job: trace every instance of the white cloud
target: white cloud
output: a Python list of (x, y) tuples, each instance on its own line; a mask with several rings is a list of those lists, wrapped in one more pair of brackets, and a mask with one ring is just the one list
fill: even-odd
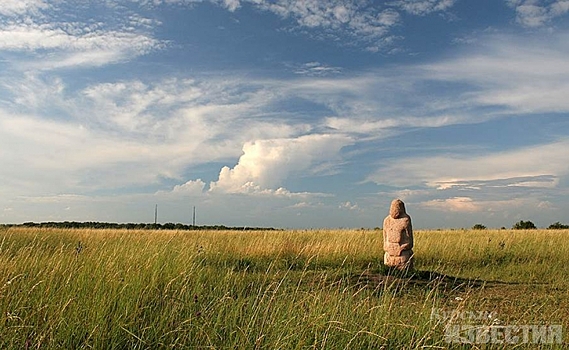
[(59, 194), (61, 195), (41, 196), (36, 196), (32, 197), (28, 196), (20, 196), (17, 201), (32, 203), (65, 203), (63, 204), (72, 203), (79, 203), (87, 200), (91, 200), (93, 198), (85, 196), (72, 194)]
[(292, 174), (299, 174), (315, 165), (327, 162), (337, 158), (341, 148), (353, 142), (348, 137), (337, 135), (324, 135), (314, 134), (291, 139), (282, 139), (262, 140), (246, 143), (243, 147), (243, 154), (234, 168), (225, 167), (221, 170), (218, 180), (210, 184), (210, 190), (231, 193), (246, 193), (257, 192), (269, 189), (280, 188), (276, 191), (287, 191), (279, 186)]
[(228, 9), (228, 10), (233, 12), (234, 11), (240, 7), (240, 0), (223, 0), (223, 6)]
[(451, 8), (454, 4), (456, 0), (400, 0), (392, 3), (411, 14), (422, 16), (435, 12), (445, 11)]
[(540, 189), (555, 188), (559, 183), (559, 177), (552, 175), (536, 175), (532, 176), (513, 177), (485, 180), (469, 180), (447, 181), (441, 181), (434, 183), (430, 183), (429, 186), (434, 187), (438, 190), (473, 190), (477, 191), (483, 189), (492, 189), (495, 191), (502, 189), (513, 188), (542, 188)]
[(516, 21), (521, 25), (527, 27), (539, 27), (548, 23), (557, 17), (565, 15), (569, 10), (569, 1), (565, 0), (557, 1), (529, 0), (506, 0), (507, 4), (516, 10)]
[(2, 0), (2, 4), (0, 6), (0, 14), (6, 16), (11, 16), (22, 15), (28, 13), (37, 13), (41, 9), (45, 9), (49, 7), (46, 2), (42, 0)]
[(441, 211), (460, 212), (478, 212), (484, 210), (483, 204), (474, 202), (471, 198), (467, 197), (455, 197), (442, 200), (433, 200), (420, 204), (424, 207), (429, 209), (433, 209)]
[[(127, 61), (163, 47), (165, 43), (153, 38), (151, 33), (160, 22), (145, 18), (124, 7), (112, 2), (79, 2), (63, 0), (50, 2), (35, 0), (5, 0), (0, 7), (0, 15), (6, 15), (0, 21), (0, 51), (9, 53), (7, 61), (11, 67), (16, 67), (22, 70), (47, 70), (64, 67), (89, 66), (100, 66), (108, 64)], [(82, 18), (81, 12), (92, 14), (89, 20), (81, 21), (76, 18)]]
[(347, 133), (369, 134), (379, 137), (384, 137), (392, 134), (396, 128), (414, 127), (427, 128), (458, 124), (468, 121), (468, 116), (447, 116), (443, 115), (434, 117), (394, 117), (385, 119), (373, 120), (355, 117), (353, 118), (346, 118), (332, 117), (326, 118), (326, 125), (331, 128)]
[(358, 205), (358, 204), (350, 202), (351, 201), (347, 201), (343, 203), (342, 203), (339, 205), (339, 209), (343, 209), (353, 211), (361, 210), (360, 209)]
[(0, 24), (0, 50), (35, 54), (32, 58), (25, 56), (23, 62), (15, 62), (14, 65), (23, 65), (28, 68), (49, 69), (74, 66), (96, 66), (128, 60), (147, 53), (160, 47), (161, 43), (157, 40), (147, 35), (133, 32), (110, 30), (105, 30), (98, 28), (85, 28), (75, 24), (70, 28), (64, 28), (60, 25), (54, 24), (20, 23), (12, 23), (10, 24)]
[[(263, 81), (245, 81), (226, 77), (205, 79), (166, 79), (149, 84), (136, 80), (91, 85), (79, 92), (71, 92), (62, 79), (27, 73), (23, 79), (5, 79), (2, 88), (14, 97), (2, 102), (8, 108), (0, 111), (0, 149), (12, 149), (12, 152), (0, 152), (0, 161), (5, 165), (0, 175), (3, 180), (0, 191), (20, 189), (21, 193), (58, 193), (63, 192), (154, 185), (159, 184), (163, 178), (181, 179), (183, 170), (194, 165), (237, 158), (243, 145), (251, 140), (269, 140), (251, 144), (251, 149), (266, 150), (272, 145), (284, 151), (303, 153), (302, 147), (307, 146), (309, 153), (290, 160), (291, 172), (312, 164), (319, 166), (332, 158), (326, 147), (334, 154), (346, 138), (338, 135), (297, 137), (314, 131), (304, 120), (281, 120), (272, 113), (273, 104), (289, 98), (294, 85)], [(290, 195), (278, 186), (258, 188), (252, 186), (247, 191), (261, 192), (284, 196)], [(264, 186), (270, 182), (266, 174), (250, 178)], [(284, 176), (288, 166), (280, 161), (273, 163), (281, 168)], [(243, 174), (241, 165), (234, 174), (238, 177)], [(324, 158), (320, 160), (314, 152), (321, 152)], [(45, 111), (58, 111), (55, 117)], [(245, 163), (252, 153), (244, 158)]]
[(62, 79), (56, 76), (52, 77), (42, 78), (37, 74), (32, 72), (28, 72), (21, 75), (17, 74), (5, 76), (0, 83), (0, 87), (6, 90), (11, 96), (4, 99), (5, 102), (14, 106), (16, 111), (29, 110), (38, 110), (45, 109), (49, 104), (50, 108), (55, 106), (59, 107), (66, 103), (63, 99), (65, 91), (65, 85)]
[(542, 201), (538, 203), (537, 208), (541, 209), (542, 210), (557, 209), (551, 202), (547, 201)]
[[(154, 7), (162, 5), (171, 5), (173, 4), (190, 5), (198, 3), (201, 3), (208, 0), (131, 0), (129, 1), (137, 3), (140, 5), (146, 7)], [(221, 1), (225, 1), (223, 0), (210, 0), (211, 2), (215, 2), (219, 3)]]
[(290, 207), (290, 208), (301, 209), (310, 208), (314, 206), (313, 204), (306, 202), (298, 202), (291, 206)]
[(10, 152), (0, 152), (0, 159), (5, 166), (0, 173), (2, 180), (2, 189), (22, 194), (34, 193), (38, 194), (100, 189), (142, 185), (156, 182), (161, 177), (174, 177), (180, 170), (180, 165), (172, 155), (180, 152), (177, 148), (184, 145), (156, 145), (117, 138), (84, 127), (79, 123), (37, 119), (29, 116), (17, 116), (0, 113), (0, 138), (4, 149), (10, 149)]
[(301, 27), (310, 29), (319, 28), (331, 34), (338, 35), (347, 35), (357, 41), (364, 41), (376, 48), (384, 47), (391, 43), (389, 32), (392, 28), (400, 23), (400, 16), (394, 9), (382, 9), (377, 6), (368, 6), (366, 2), (333, 0), (328, 1), (280, 0), (276, 1), (258, 0), (248, 0), (247, 2), (260, 9), (274, 13), (284, 19), (293, 19)]
[(177, 185), (173, 188), (172, 193), (176, 194), (193, 195), (199, 195), (203, 194), (204, 189), (206, 185), (201, 179), (196, 179), (198, 180), (191, 180), (181, 185)]
[[(427, 197), (431, 195), (431, 191), (427, 190), (420, 190), (402, 189), (404, 190), (399, 190), (395, 191), (392, 193), (387, 193), (390, 197), (398, 198), (404, 201), (415, 198)], [(382, 195), (385, 195), (385, 193), (382, 193)]]
[(296, 74), (308, 76), (326, 76), (340, 74), (343, 70), (339, 67), (335, 67), (326, 65), (319, 62), (313, 61), (315, 62), (309, 62), (302, 65), (296, 68), (294, 72)]
[(419, 203), (419, 206), (426, 209), (453, 213), (484, 213), (488, 215), (492, 215), (497, 213), (501, 213), (507, 217), (512, 212), (516, 213), (523, 212), (533, 213), (537, 210), (547, 211), (556, 208), (553, 204), (547, 201), (543, 201), (533, 198), (518, 198), (498, 200), (478, 200), (468, 197), (453, 197), (445, 199), (439, 199), (427, 201)]
[(388, 51), (401, 37), (391, 33), (395, 27), (401, 24), (401, 18), (399, 12), (394, 8), (400, 8), (409, 13), (422, 16), (434, 12), (444, 12), (454, 5), (455, 0), (426, 0), (418, 1), (402, 0), (381, 4), (355, 0), (331, 0), (325, 1), (307, 0), (177, 0), (130, 0), (138, 2), (141, 6), (152, 7), (163, 5), (176, 4), (190, 6), (204, 2), (210, 2), (233, 12), (246, 5), (275, 14), (285, 20), (291, 20), (296, 22), (296, 26), (306, 33), (318, 28), (318, 33), (308, 33), (317, 38), (337, 39), (348, 36), (352, 45), (355, 42), (362, 43), (366, 46), (366, 50), (374, 52), (381, 51)]
[(550, 12), (552, 16), (560, 16), (565, 14), (569, 12), (569, 1), (565, 0), (563, 1), (557, 1), (550, 5)]
[(422, 79), (432, 79), (436, 81), (445, 81), (468, 84), (470, 89), (459, 97), (467, 106), (498, 106), (507, 108), (506, 112), (521, 113), (556, 112), (569, 112), (569, 101), (566, 97), (569, 93), (569, 67), (566, 63), (566, 58), (569, 53), (568, 36), (567, 32), (558, 32), (548, 37), (548, 41), (542, 38), (505, 35), (490, 35), (479, 41), (481, 44), (469, 48), (454, 58), (433, 64), (422, 66), (422, 72), (416, 73), (422, 75)]
[[(254, 114), (262, 114), (283, 96), (273, 96), (270, 90), (272, 84), (252, 81), (246, 82), (238, 79), (209, 77), (209, 79), (166, 79), (151, 84), (135, 81), (100, 84), (84, 89), (83, 94), (87, 99), (86, 110), (90, 110), (93, 117), (104, 130), (122, 131), (122, 136), (142, 141), (152, 141), (163, 144), (165, 140), (196, 147), (201, 144), (218, 153), (223, 153), (227, 157), (238, 155), (239, 149), (243, 142), (258, 138), (286, 137), (308, 131), (307, 126), (302, 123), (289, 124), (284, 120), (265, 120), (261, 118), (254, 118)], [(212, 152), (201, 151), (194, 156), (199, 159), (210, 157), (216, 158)], [(203, 144), (214, 140), (225, 140), (213, 146)]]
[[(549, 144), (527, 147), (505, 152), (490, 153), (485, 155), (471, 156), (460, 154), (453, 154), (446, 156), (438, 156), (418, 158), (411, 157), (395, 161), (380, 169), (367, 179), (380, 184), (389, 184), (397, 186), (408, 186), (422, 183), (434, 188), (447, 189), (464, 182), (477, 181), (505, 180), (510, 179), (510, 185), (519, 186), (526, 186), (530, 183), (519, 179), (526, 177), (539, 177), (546, 175), (557, 177), (567, 176), (569, 172), (569, 163), (565, 162), (566, 152), (569, 147), (569, 141), (563, 140)], [(545, 182), (539, 181), (540, 187)]]

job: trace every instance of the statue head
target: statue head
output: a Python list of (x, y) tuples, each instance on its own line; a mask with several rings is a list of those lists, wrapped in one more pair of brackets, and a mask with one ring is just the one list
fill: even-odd
[(400, 199), (396, 199), (391, 202), (390, 212), (390, 216), (395, 219), (400, 218), (405, 216), (406, 212), (404, 203)]

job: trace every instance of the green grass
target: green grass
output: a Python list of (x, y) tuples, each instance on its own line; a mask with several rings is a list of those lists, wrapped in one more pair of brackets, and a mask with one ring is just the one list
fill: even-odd
[[(445, 338), (445, 327), (452, 321), (432, 317), (433, 310), (455, 311), (460, 315), (477, 312), (492, 313), (493, 319), (476, 322), (487, 324), (499, 322), (504, 325), (561, 325), (567, 333), (569, 314), (569, 231), (532, 230), (528, 231), (419, 231), (415, 233), (416, 272), (403, 275), (388, 270), (382, 264), (382, 244), (380, 231), (350, 230), (267, 231), (251, 232), (221, 231), (149, 231), (71, 230), (12, 228), (0, 230), (0, 348), (76, 349), (81, 348), (145, 349), (166, 348), (245, 349), (444, 349), (450, 347)], [(560, 348), (564, 345), (519, 344), (517, 348)], [(512, 348), (502, 344), (477, 344), (478, 348), (493, 349)], [(471, 349), (472, 345), (454, 344), (456, 348)]]

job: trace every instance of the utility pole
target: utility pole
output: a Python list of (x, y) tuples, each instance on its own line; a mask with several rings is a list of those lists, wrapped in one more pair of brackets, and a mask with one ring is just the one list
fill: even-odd
[(196, 224), (196, 208), (197, 207), (193, 206), (193, 217), (192, 226), (195, 226)]
[(155, 206), (155, 218), (154, 223), (156, 226), (157, 222), (158, 208), (158, 207), (157, 203)]

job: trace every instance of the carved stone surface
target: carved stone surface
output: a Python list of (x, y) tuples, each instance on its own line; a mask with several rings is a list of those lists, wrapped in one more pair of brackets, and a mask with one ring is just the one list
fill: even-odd
[(389, 215), (385, 218), (383, 223), (384, 259), (384, 264), (390, 267), (394, 267), (398, 269), (411, 269), (413, 266), (413, 234), (411, 220), (410, 216), (406, 212), (404, 203), (398, 199), (392, 201)]

